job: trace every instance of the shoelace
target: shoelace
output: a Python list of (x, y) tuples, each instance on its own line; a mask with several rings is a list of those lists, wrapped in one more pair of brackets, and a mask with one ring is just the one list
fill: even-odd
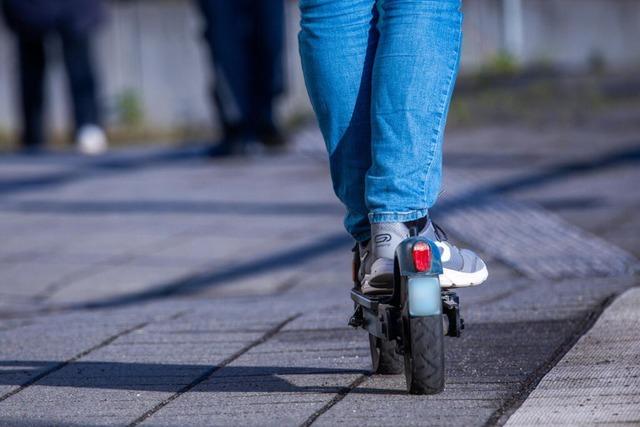
[(439, 241), (448, 241), (448, 237), (445, 231), (433, 221), (430, 222), (432, 223), (434, 230), (434, 232), (436, 236)]

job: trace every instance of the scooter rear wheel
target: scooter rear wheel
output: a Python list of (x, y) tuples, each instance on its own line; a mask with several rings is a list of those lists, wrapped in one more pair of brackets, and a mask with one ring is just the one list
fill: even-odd
[(408, 316), (404, 318), (405, 338), (405, 373), (408, 392), (412, 394), (435, 394), (441, 392), (444, 388), (444, 337), (442, 316), (438, 315), (414, 317)]
[(372, 364), (372, 369), (373, 373), (387, 375), (402, 373), (404, 368), (402, 357), (397, 354), (394, 341), (383, 340), (369, 333), (369, 340)]

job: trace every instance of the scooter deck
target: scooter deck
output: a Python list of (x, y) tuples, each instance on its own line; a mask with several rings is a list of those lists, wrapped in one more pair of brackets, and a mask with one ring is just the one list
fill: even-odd
[(356, 289), (352, 289), (350, 294), (353, 301), (357, 304), (363, 307), (373, 311), (377, 311), (380, 300), (371, 298), (366, 296)]

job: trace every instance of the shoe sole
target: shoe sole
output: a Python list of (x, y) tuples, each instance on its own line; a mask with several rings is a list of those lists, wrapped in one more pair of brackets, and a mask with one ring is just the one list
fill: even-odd
[(444, 268), (443, 273), (439, 276), (441, 288), (458, 288), (476, 286), (482, 284), (488, 277), (488, 270), (484, 263), (482, 269), (472, 273), (461, 272), (454, 270)]
[[(485, 264), (481, 269), (473, 273), (461, 272), (450, 269), (443, 269), (443, 274), (439, 275), (440, 285), (443, 288), (459, 288), (476, 286), (482, 284), (488, 277), (488, 270)], [(364, 280), (362, 287), (362, 292), (366, 295), (373, 295), (388, 294), (392, 292), (393, 286), (393, 273), (385, 273), (377, 276), (372, 280)]]
[(373, 295), (390, 294), (393, 290), (393, 273), (384, 273), (376, 276), (372, 279), (367, 278), (366, 275), (362, 285), (362, 290), (363, 294), (368, 295)]

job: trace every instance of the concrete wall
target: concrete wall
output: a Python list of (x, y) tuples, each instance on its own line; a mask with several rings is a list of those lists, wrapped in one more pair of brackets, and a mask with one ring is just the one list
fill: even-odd
[(464, 5), (465, 19), (465, 36), (462, 62), (463, 70), (472, 70), (503, 50), (510, 50), (508, 28), (513, 22), (506, 19), (504, 12), (508, 3), (521, 3), (521, 52), (512, 52), (522, 64), (544, 62), (564, 68), (578, 68), (587, 66), (595, 55), (612, 68), (637, 66), (640, 62), (640, 2), (636, 0), (467, 0)]
[[(111, 19), (97, 39), (97, 55), (108, 122), (113, 125), (119, 121), (118, 101), (124, 93), (134, 94), (143, 107), (145, 124), (156, 129), (210, 126), (212, 114), (207, 96), (210, 79), (208, 53), (200, 41), (201, 23), (192, 2), (185, 0), (140, 0), (110, 3)], [(602, 58), (609, 67), (629, 67), (640, 63), (640, 0), (467, 0), (464, 5), (465, 19), (465, 36), (461, 72), (470, 72), (489, 61), (504, 49), (512, 49), (514, 28), (521, 35), (514, 56), (524, 64), (543, 61), (561, 67), (582, 68), (594, 57)], [(289, 93), (280, 103), (280, 115), (289, 117), (293, 111), (307, 111), (309, 107), (298, 62), (296, 37), (298, 22), (297, 4), (287, 1), (288, 13), (287, 30), (287, 62)], [(15, 85), (13, 73), (15, 66), (11, 40), (5, 28), (0, 24), (0, 133), (15, 130)], [(64, 75), (55, 42), (51, 46), (53, 53), (49, 76), (51, 127), (64, 130), (68, 121)], [(509, 1), (518, 6), (521, 19), (516, 22), (505, 20), (505, 6)]]

